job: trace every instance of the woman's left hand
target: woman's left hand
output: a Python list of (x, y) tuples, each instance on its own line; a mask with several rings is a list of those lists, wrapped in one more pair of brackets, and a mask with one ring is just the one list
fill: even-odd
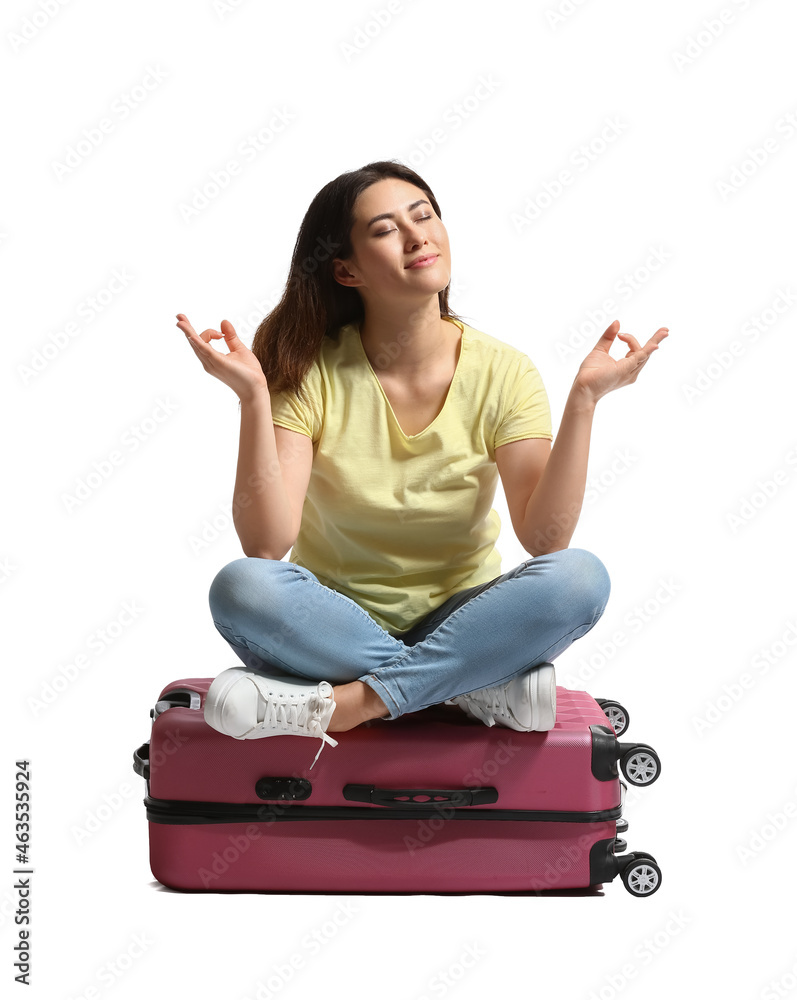
[[(650, 356), (668, 334), (668, 328), (660, 328), (642, 348), (631, 334), (618, 333), (620, 320), (615, 320), (602, 335), (595, 347), (581, 364), (574, 382), (574, 388), (588, 396), (593, 403), (609, 392), (617, 388), (634, 382)], [(625, 357), (616, 360), (610, 356), (609, 351), (616, 335), (627, 342), (629, 350)]]

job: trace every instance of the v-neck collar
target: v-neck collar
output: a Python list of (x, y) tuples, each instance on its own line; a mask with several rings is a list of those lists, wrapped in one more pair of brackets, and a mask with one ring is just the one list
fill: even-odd
[(408, 435), (403, 431), (384, 388), (370, 362), (362, 344), (360, 333), (360, 321), (354, 321), (352, 325), (357, 343), (362, 356), (372, 375), (402, 437), (409, 441), (415, 440), (428, 432), (442, 416), (449, 403), (462, 363), (463, 355), (466, 345), (466, 325), (460, 321), (449, 317), (442, 317), (460, 328), (461, 334), (458, 359), (443, 405), (440, 411), (428, 425), (416, 434)]

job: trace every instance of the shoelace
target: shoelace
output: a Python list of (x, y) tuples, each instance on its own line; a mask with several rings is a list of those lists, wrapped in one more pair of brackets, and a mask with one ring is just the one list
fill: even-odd
[(318, 751), (309, 769), (310, 771), (317, 761), (324, 747), (327, 743), (333, 746), (337, 746), (338, 742), (329, 736), (322, 728), (320, 722), (316, 717), (309, 721), (309, 728), (311, 728), (314, 735), (319, 736), (322, 741)]
[[(309, 769), (315, 765), (326, 743), (336, 747), (339, 743), (323, 730), (319, 717), (327, 700), (318, 695), (310, 695), (301, 707), (296, 699), (288, 700), (289, 695), (280, 700), (273, 699), (267, 700), (264, 718), (255, 728), (259, 729), (275, 727), (283, 725), (298, 733), (307, 733), (321, 738), (321, 745)], [(250, 676), (250, 679), (260, 693), (260, 688)]]
[(494, 713), (496, 712), (506, 717), (511, 717), (507, 702), (506, 684), (493, 687), (479, 690), (463, 696), (466, 700), (467, 707), (474, 716), (489, 726), (495, 725)]

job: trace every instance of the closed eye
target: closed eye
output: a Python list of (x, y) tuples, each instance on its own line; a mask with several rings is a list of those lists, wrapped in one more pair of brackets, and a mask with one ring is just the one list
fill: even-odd
[[(394, 231), (398, 231), (395, 229), (384, 231), (383, 232), (375, 234), (377, 236), (381, 236), (386, 235)], [(431, 215), (427, 215), (419, 218), (420, 219), (414, 220), (419, 222), (427, 220), (433, 217)]]

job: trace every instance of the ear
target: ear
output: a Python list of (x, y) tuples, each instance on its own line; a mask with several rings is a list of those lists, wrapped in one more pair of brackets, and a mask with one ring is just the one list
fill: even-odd
[(362, 284), (362, 281), (350, 271), (348, 265), (342, 259), (334, 258), (332, 264), (332, 273), (335, 280), (342, 285), (349, 287), (356, 287)]

